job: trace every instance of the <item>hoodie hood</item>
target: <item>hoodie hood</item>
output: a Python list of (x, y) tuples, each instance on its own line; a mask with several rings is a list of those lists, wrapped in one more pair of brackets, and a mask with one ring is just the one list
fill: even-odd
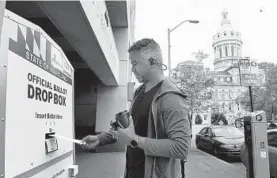
[(160, 88), (157, 93), (158, 96), (161, 96), (167, 93), (175, 93), (181, 95), (185, 100), (187, 97), (187, 95), (182, 92), (177, 86), (174, 82), (167, 78), (163, 81), (163, 82)]

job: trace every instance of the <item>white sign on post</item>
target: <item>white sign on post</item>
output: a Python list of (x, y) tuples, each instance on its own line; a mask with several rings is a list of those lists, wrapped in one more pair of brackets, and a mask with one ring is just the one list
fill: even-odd
[(244, 58), (239, 60), (240, 75), (241, 83), (242, 86), (259, 86), (261, 85), (259, 72), (257, 62), (248, 58)]
[(241, 74), (246, 73), (250, 73), (251, 72), (250, 59), (240, 59), (239, 62), (240, 72)]

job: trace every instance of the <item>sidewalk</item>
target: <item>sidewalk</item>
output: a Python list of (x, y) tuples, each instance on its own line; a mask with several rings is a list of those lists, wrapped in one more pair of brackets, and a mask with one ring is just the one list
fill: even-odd
[[(79, 166), (79, 175), (75, 178), (123, 178), (125, 166), (125, 152), (101, 153), (96, 153), (80, 152), (76, 154), (76, 162)], [(186, 169), (185, 167), (186, 174), (186, 178), (246, 178), (246, 172), (233, 165), (223, 161), (209, 154), (202, 151), (196, 149), (194, 145), (194, 141), (192, 141), (193, 144), (189, 154), (188, 162), (186, 164)]]
[(125, 167), (125, 152), (102, 153), (88, 153), (82, 152), (84, 153), (80, 153), (76, 154), (76, 164), (79, 165), (79, 172), (76, 178), (123, 178)]
[(188, 161), (186, 164), (186, 178), (246, 178), (246, 172), (230, 164), (208, 154), (193, 147), (190, 151)]

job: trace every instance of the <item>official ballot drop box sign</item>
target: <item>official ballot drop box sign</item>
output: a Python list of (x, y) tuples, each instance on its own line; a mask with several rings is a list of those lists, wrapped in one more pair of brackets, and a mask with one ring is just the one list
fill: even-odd
[(46, 133), (53, 132), (72, 138), (73, 138), (74, 132), (73, 102), (74, 70), (62, 50), (41, 28), (11, 12), (6, 9), (2, 28), (0, 54), (0, 101), (1, 105), (0, 116), (1, 119), (0, 124), (0, 177), (11, 178), (15, 177), (18, 178), (28, 177), (37, 178), (66, 178), (70, 177), (68, 168), (74, 164), (74, 146), (72, 142), (46, 137)]

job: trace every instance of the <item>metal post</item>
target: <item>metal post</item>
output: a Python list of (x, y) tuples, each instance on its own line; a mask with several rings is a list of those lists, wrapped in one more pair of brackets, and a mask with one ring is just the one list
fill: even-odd
[(274, 124), (275, 123), (275, 119), (274, 110), (274, 103), (272, 103), (271, 110), (271, 120)]
[(249, 86), (249, 90), (250, 102), (250, 109), (252, 113), (254, 110), (253, 102), (252, 93), (252, 88), (253, 87)]
[(170, 36), (170, 29), (168, 29), (168, 76), (170, 79), (171, 75), (171, 51)]
[(245, 150), (246, 158), (249, 158), (246, 161), (247, 178), (254, 178), (253, 162), (253, 158), (252, 139), (251, 135), (252, 137), (251, 121), (251, 117), (244, 117), (244, 124), (245, 142)]

